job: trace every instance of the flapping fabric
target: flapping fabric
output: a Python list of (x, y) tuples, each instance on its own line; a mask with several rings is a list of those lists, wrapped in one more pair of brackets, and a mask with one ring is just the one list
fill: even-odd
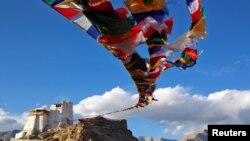
[(192, 22), (195, 22), (199, 20), (201, 16), (201, 0), (186, 0), (186, 3), (188, 6), (189, 11), (191, 15)]
[(148, 12), (150, 12), (163, 9), (165, 5), (165, 0), (146, 0), (148, 1), (144, 0), (124, 0), (124, 2), (126, 6), (132, 14)]
[(71, 1), (67, 0), (69, 1), (64, 1), (53, 6), (54, 9), (63, 15), (68, 19), (71, 20), (75, 17), (81, 15), (83, 9), (72, 1)]
[(201, 5), (201, 0), (186, 0), (186, 3), (188, 7), (191, 19), (190, 29), (185, 33), (178, 38), (172, 43), (167, 44), (165, 47), (174, 51), (180, 51), (184, 49), (185, 47), (189, 47), (193, 45), (196, 45), (197, 41), (197, 39), (204, 39), (206, 36), (206, 22), (204, 14), (204, 9)]
[(85, 2), (86, 3), (82, 2), (86, 0), (81, 0), (81, 1), (83, 4), (84, 10), (83, 12), (93, 25), (95, 25), (100, 32), (105, 35), (120, 35), (125, 33), (129, 31), (133, 28), (134, 24), (134, 20), (132, 18), (128, 17), (129, 18), (125, 18), (118, 16), (121, 15), (117, 13), (113, 7), (110, 1), (105, 1), (101, 2), (97, 5), (92, 6)]
[[(153, 97), (153, 93), (155, 88), (157, 78), (159, 77), (160, 73), (162, 70), (161, 62), (162, 58), (166, 59), (165, 52), (164, 47), (163, 47), (167, 42), (167, 34), (172, 32), (170, 32), (172, 28), (172, 23), (170, 24), (166, 24), (171, 20), (164, 21), (165, 15), (166, 17), (165, 6), (165, 1), (163, 0), (152, 0), (148, 1), (142, 0), (124, 0), (124, 2), (126, 6), (129, 10), (136, 21), (138, 23), (144, 23), (144, 25), (141, 30), (144, 32), (144, 37), (145, 37), (148, 48), (149, 55), (150, 55), (148, 63), (149, 63), (148, 71), (146, 77), (142, 80), (147, 80), (150, 86), (149, 86), (147, 90), (143, 90), (139, 91), (140, 98), (139, 99), (139, 103), (141, 99), (145, 99), (145, 95), (147, 97)], [(150, 30), (146, 30), (148, 32), (145, 32), (145, 27), (151, 27)]]
[(80, 6), (79, 6), (76, 0), (42, 0), (66, 18), (77, 25), (82, 29), (88, 33), (91, 36), (96, 39), (100, 34), (98, 30), (93, 26), (83, 13), (82, 14), (83, 8)]
[[(185, 69), (187, 67), (193, 66), (196, 62), (198, 56), (196, 50), (189, 48), (192, 45), (196, 44), (196, 39), (202, 39), (206, 37), (205, 18), (203, 14), (203, 9), (201, 5), (201, 0), (185, 0), (191, 17), (191, 22), (189, 30), (178, 38), (172, 43), (168, 43), (168, 37), (172, 32), (173, 22), (173, 18), (166, 18), (168, 15), (166, 8), (166, 0), (124, 0), (124, 3), (127, 9), (123, 8), (119, 8), (115, 9), (109, 0), (42, 0), (66, 18), (86, 32), (115, 56), (120, 60), (130, 75), (136, 86), (139, 94), (139, 99), (135, 107), (143, 107), (151, 103), (155, 100), (153, 94), (156, 86), (156, 82), (162, 71), (174, 66)], [(142, 58), (139, 53), (136, 52), (136, 47), (144, 43), (147, 45), (149, 56), (148, 58)], [(166, 60), (169, 54), (183, 50), (181, 57), (177, 61), (173, 62)], [(130, 11), (132, 16), (128, 16)], [(121, 112), (125, 110), (117, 110)]]

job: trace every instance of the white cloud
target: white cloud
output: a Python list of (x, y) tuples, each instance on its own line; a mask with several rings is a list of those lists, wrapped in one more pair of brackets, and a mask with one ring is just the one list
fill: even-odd
[(23, 128), (24, 123), (26, 115), (25, 113), (20, 116), (12, 116), (10, 115), (2, 109), (0, 107), (0, 132), (6, 131), (10, 131), (16, 129), (17, 129), (19, 130)]
[[(189, 88), (178, 86), (174, 87), (160, 88), (155, 91), (154, 95), (159, 101), (152, 104), (145, 108), (137, 109), (119, 113), (107, 115), (108, 118), (129, 118), (136, 116), (153, 120), (165, 126), (164, 133), (171, 134), (182, 135), (188, 132), (191, 132), (200, 128), (205, 128), (207, 124), (239, 124), (250, 123), (250, 90), (241, 91), (239, 90), (225, 90), (213, 93), (206, 96), (199, 94), (193, 94)], [(117, 87), (101, 95), (97, 95), (84, 99), (74, 106), (74, 113), (79, 114), (83, 117), (87, 117), (91, 115), (97, 115), (128, 107), (137, 103), (138, 95), (126, 91), (118, 87)], [(0, 109), (0, 132), (16, 129), (22, 129), (26, 117), (27, 119), (27, 114), (25, 113), (19, 116), (12, 116), (1, 108)]]
[[(125, 107), (128, 107), (137, 102), (137, 96), (125, 91), (122, 89), (118, 87), (116, 88), (115, 88), (110, 91), (106, 92), (102, 95), (95, 95), (91, 97), (85, 99), (81, 101), (76, 105), (74, 107), (74, 112), (75, 114), (79, 114), (84, 117), (89, 117), (106, 113), (116, 110), (121, 109)], [(125, 114), (124, 113), (120, 113), (115, 115), (111, 115), (108, 117), (115, 118), (123, 118), (124, 116), (129, 117), (131, 114), (131, 112)]]
[[(194, 94), (190, 93), (190, 89), (179, 86), (175, 86), (177, 87), (160, 88), (155, 91), (154, 95), (156, 99), (160, 100), (145, 108), (133, 110), (116, 114), (109, 115), (106, 117), (113, 118), (128, 118), (134, 116), (139, 116), (153, 120), (159, 122), (167, 128), (162, 132), (174, 134), (181, 135), (191, 132), (200, 128), (205, 128), (207, 124), (227, 124), (239, 124), (250, 123), (250, 90), (243, 91), (235, 90), (225, 90), (209, 94), (208, 96), (204, 96), (199, 94)], [(97, 115), (130, 106), (136, 103), (138, 98), (136, 94), (134, 95), (118, 87), (106, 92), (102, 95), (98, 95), (94, 96), (84, 99), (74, 106), (74, 113), (82, 115), (83, 117), (95, 114)]]

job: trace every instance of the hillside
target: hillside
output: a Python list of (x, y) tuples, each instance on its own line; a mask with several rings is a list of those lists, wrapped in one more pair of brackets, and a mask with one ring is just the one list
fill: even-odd
[(62, 129), (56, 129), (50, 130), (39, 135), (38, 138), (41, 139), (48, 141), (100, 141), (138, 141), (138, 139), (137, 138), (133, 136), (131, 131), (127, 129), (127, 124), (126, 120), (109, 120), (102, 117), (98, 117), (94, 118), (80, 119), (76, 125), (72, 125)]
[(139, 141), (177, 141), (175, 140), (171, 140), (162, 138), (158, 138), (146, 137), (138, 137)]
[(4, 132), (0, 132), (0, 141), (9, 141), (11, 137), (12, 139), (14, 137), (16, 133), (21, 132), (18, 130), (14, 130), (12, 131)]
[(208, 131), (206, 130), (201, 130), (196, 132), (195, 132), (188, 135), (179, 141), (207, 141), (208, 139)]
[[(162, 138), (142, 137), (137, 137), (139, 138), (134, 137), (132, 133), (127, 127), (127, 121), (125, 120), (116, 120), (108, 119), (101, 117), (97, 117), (93, 118), (80, 119), (77, 124), (71, 125), (65, 128), (59, 128), (51, 129), (38, 135), (39, 136), (32, 136), (32, 138), (28, 137), (24, 138), (25, 139), (38, 139), (46, 141), (175, 141), (177, 140), (171, 140)], [(185, 137), (177, 141), (208, 141), (207, 140), (207, 130), (201, 130), (188, 135)], [(0, 141), (9, 141), (10, 138), (14, 136), (17, 132), (21, 132), (17, 130), (12, 130), (14, 131), (6, 132), (0, 132)]]

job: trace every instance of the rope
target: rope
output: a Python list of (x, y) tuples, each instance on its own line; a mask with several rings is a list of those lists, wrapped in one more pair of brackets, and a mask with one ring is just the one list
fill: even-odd
[[(84, 116), (81, 118), (80, 118), (69, 120), (67, 121), (73, 121), (71, 122), (78, 121), (80, 119), (84, 118), (88, 118), (102, 116), (109, 115), (121, 112), (126, 112), (124, 111), (132, 110), (136, 108), (136, 109), (140, 108), (144, 108), (136, 105), (135, 105), (127, 108), (125, 108), (121, 109), (112, 111), (112, 112), (103, 113), (98, 115), (90, 115)], [(153, 100), (157, 101), (159, 100), (155, 99)]]
[(202, 50), (201, 50), (198, 56), (202, 55), (204, 51)]
[[(118, 110), (117, 110), (110, 112), (97, 115), (88, 115), (83, 117), (83, 118), (87, 118), (94, 117), (103, 116), (113, 114), (126, 111), (131, 110), (135, 108), (139, 108), (140, 107), (132, 106), (127, 108), (126, 108)], [(72, 121), (72, 122), (77, 121), (82, 118), (76, 118), (78, 119), (74, 119), (70, 120), (68, 119), (65, 121), (69, 122), (67, 121)], [(65, 119), (64, 120), (60, 120), (60, 121), (64, 121)]]
[(109, 115), (121, 112), (123, 112), (134, 109), (135, 108), (139, 108), (135, 106), (131, 106), (131, 107), (126, 108), (112, 111), (112, 112), (103, 113), (98, 115), (88, 115), (83, 117), (86, 118), (91, 117), (95, 117)]
[(98, 116), (103, 116), (117, 113), (126, 111), (131, 110), (135, 108), (135, 106), (131, 106), (133, 107), (130, 107), (118, 110), (113, 111), (108, 113), (104, 113)]
[[(124, 111), (132, 110), (136, 108), (136, 109), (143, 108), (145, 108), (137, 105), (137, 104), (135, 105), (130, 107), (117, 110), (115, 110), (111, 112), (104, 113), (97, 115), (91, 115), (83, 116), (83, 118), (96, 117), (100, 116), (104, 116), (113, 114), (121, 112), (126, 112)], [(152, 101), (159, 101), (157, 99), (153, 98)], [(75, 120), (77, 120), (76, 118)]]

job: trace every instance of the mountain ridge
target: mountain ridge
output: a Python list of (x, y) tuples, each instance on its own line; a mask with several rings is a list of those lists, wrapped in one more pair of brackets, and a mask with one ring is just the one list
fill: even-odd
[(14, 137), (16, 133), (20, 132), (20, 130), (11, 130), (13, 131), (0, 132), (0, 141), (9, 141), (11, 137), (12, 139)]
[[(127, 121), (123, 119), (124, 120), (117, 120), (107, 119), (103, 117), (96, 117), (94, 118), (80, 119), (77, 124), (71, 125), (67, 127), (63, 128), (60, 128), (50, 129), (47, 131), (42, 133), (35, 137), (34, 136), (30, 137), (28, 137), (22, 138), (27, 140), (32, 139), (39, 139), (45, 141), (90, 141), (88, 140), (95, 141), (150, 141), (207, 141), (207, 130), (201, 130), (194, 132), (179, 140), (167, 139), (159, 137), (155, 138), (151, 137), (139, 136), (141, 137), (134, 137), (132, 132), (127, 128)], [(12, 130), (14, 131), (4, 132), (0, 132), (0, 141), (8, 141), (15, 136), (15, 133), (21, 132), (18, 130)]]

